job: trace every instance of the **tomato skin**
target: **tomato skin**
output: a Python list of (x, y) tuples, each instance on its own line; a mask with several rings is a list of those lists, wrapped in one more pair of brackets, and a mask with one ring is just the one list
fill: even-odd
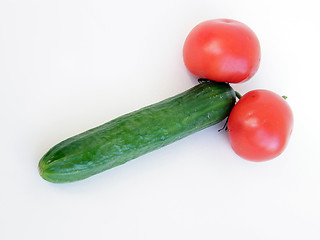
[(228, 120), (228, 132), (231, 145), (236, 154), (245, 159), (257, 162), (269, 160), (279, 156), (284, 150), (290, 138), (293, 127), (293, 114), (289, 105), (282, 97), (268, 90), (254, 90), (247, 93), (242, 97), (240, 99), (232, 110)]
[(249, 27), (242, 23), (231, 19), (216, 19), (206, 21), (199, 24), (191, 30), (185, 41), (183, 49), (183, 54), (184, 62), (189, 71), (200, 78), (204, 78), (219, 82), (238, 83), (247, 81), (256, 73), (259, 67), (261, 54), (259, 41), (256, 35)]

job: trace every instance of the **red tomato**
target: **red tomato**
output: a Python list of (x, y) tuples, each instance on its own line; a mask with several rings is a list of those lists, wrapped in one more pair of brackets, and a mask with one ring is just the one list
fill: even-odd
[(184, 62), (189, 71), (200, 78), (204, 78), (219, 82), (240, 83), (248, 80), (257, 72), (260, 62), (260, 45), (258, 39), (253, 31), (247, 26), (240, 22), (228, 19), (217, 19), (203, 22), (198, 25), (190, 32), (185, 41), (183, 51)]
[(254, 90), (242, 96), (231, 112), (228, 121), (228, 132), (231, 145), (236, 154), (248, 160), (255, 161), (263, 161), (275, 158), (283, 152), (289, 140), (293, 127), (293, 115), (289, 105), (282, 97), (268, 90)]

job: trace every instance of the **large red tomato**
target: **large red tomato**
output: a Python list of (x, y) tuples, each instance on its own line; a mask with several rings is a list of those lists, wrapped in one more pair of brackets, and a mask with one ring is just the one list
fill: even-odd
[(255, 161), (262, 161), (269, 160), (278, 156), (283, 152), (289, 140), (293, 127), (293, 115), (289, 105), (282, 97), (268, 90), (253, 90), (242, 96), (231, 112), (228, 121), (229, 138), (233, 149), (238, 155), (248, 160)]
[(255, 74), (258, 69), (260, 62), (260, 45), (257, 37), (253, 31), (247, 26), (240, 22), (228, 19), (217, 19), (205, 21), (199, 24), (190, 32), (185, 41), (183, 51), (183, 56), (185, 64), (189, 71), (200, 78), (204, 78), (220, 82), (238, 83), (247, 81)]

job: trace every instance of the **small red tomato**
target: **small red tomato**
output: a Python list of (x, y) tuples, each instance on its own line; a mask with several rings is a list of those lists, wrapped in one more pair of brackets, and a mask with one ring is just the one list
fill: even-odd
[(245, 94), (235, 105), (230, 114), (228, 121), (228, 132), (231, 145), (236, 154), (245, 159), (258, 162), (272, 159), (280, 155), (284, 150), (289, 140), (293, 127), (293, 114), (287, 102), (280, 96), (268, 90), (254, 90)]
[(183, 54), (184, 62), (189, 71), (200, 78), (204, 78), (219, 82), (238, 83), (247, 81), (255, 74), (258, 69), (260, 62), (260, 45), (257, 37), (253, 31), (247, 26), (240, 22), (228, 19), (217, 19), (205, 21), (199, 24), (190, 32), (185, 41), (183, 49)]

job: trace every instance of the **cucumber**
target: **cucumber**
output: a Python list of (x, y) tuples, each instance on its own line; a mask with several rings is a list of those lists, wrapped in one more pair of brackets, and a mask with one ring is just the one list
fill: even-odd
[(56, 145), (47, 152), (41, 159), (39, 163), (39, 173), (45, 180), (56, 183), (72, 182), (84, 179), (101, 172), (125, 163), (142, 155), (167, 145), (198, 131), (213, 125), (225, 119), (229, 114), (235, 103), (235, 92), (227, 83), (203, 82), (188, 90), (170, 98), (138, 110), (119, 117), (102, 125), (67, 139)]

